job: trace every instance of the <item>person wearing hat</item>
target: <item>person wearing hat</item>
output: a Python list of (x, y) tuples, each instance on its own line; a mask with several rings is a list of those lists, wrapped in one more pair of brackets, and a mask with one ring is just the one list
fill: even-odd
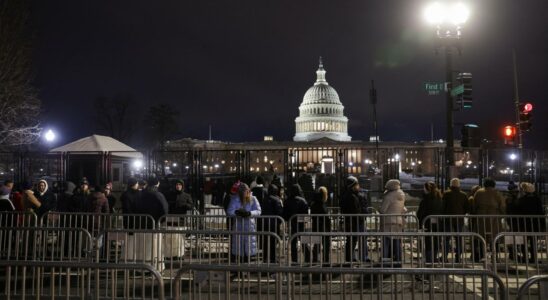
[(89, 182), (85, 176), (79, 181), (79, 186), (74, 192), (68, 208), (69, 212), (87, 212), (89, 207), (89, 203), (91, 202), (91, 192), (89, 186)]
[(106, 184), (99, 188), (105, 196), (108, 202), (109, 208), (109, 212), (112, 213), (116, 213), (119, 209), (119, 207), (117, 207), (117, 200), (115, 196), (113, 195), (112, 190), (113, 186), (112, 182), (107, 182)]
[[(385, 185), (385, 191), (382, 196), (383, 200), (379, 212), (385, 215), (399, 215), (397, 216), (390, 216), (382, 217), (381, 226), (381, 230), (384, 232), (396, 232), (394, 233), (402, 232), (404, 228), (404, 219), (402, 215), (407, 212), (405, 205), (405, 195), (401, 188), (400, 181), (396, 179), (390, 179)], [(391, 259), (393, 263), (401, 263), (402, 259), (401, 238), (385, 237), (383, 239), (383, 258), (387, 259)]]
[(183, 180), (177, 179), (175, 182), (175, 188), (170, 195), (168, 205), (169, 203), (169, 211), (174, 214), (185, 214), (190, 211), (194, 208), (194, 203), (190, 194), (186, 193), (184, 190), (185, 185)]
[[(461, 185), (459, 178), (452, 178), (449, 187), (443, 194), (442, 200), (443, 206), (441, 214), (448, 215), (457, 215), (462, 216), (470, 213), (470, 202), (467, 194), (462, 191), (460, 187)], [(438, 224), (438, 226), (443, 226), (445, 232), (462, 232), (464, 229), (464, 218), (453, 219), (453, 217), (445, 220), (445, 224)], [(455, 262), (459, 262), (463, 250), (462, 245), (462, 239), (456, 238), (456, 245)], [(447, 237), (445, 243), (444, 249), (446, 253), (443, 254), (447, 257), (447, 252), (450, 248), (450, 243), (451, 237)]]
[[(244, 183), (239, 183), (238, 192), (231, 200), (227, 210), (227, 215), (231, 217), (236, 217), (233, 223), (233, 230), (240, 232), (256, 232), (256, 220), (252, 217), (261, 216), (261, 207), (258, 200), (251, 193), (251, 191), (248, 185)], [(257, 244), (257, 237), (253, 235), (240, 235), (232, 234), (232, 241), (231, 254), (237, 262), (249, 262), (250, 257), (254, 256), (258, 253)]]
[[(345, 190), (341, 199), (341, 214), (360, 214), (365, 212), (367, 205), (365, 197), (361, 196), (360, 193), (361, 188), (357, 178), (353, 176), (348, 176), (345, 181)], [(365, 232), (365, 228), (363, 224), (365, 220), (361, 217), (356, 216), (352, 217), (345, 217), (345, 232)], [(358, 261), (358, 259), (355, 255), (355, 250), (358, 240), (358, 236), (346, 236), (345, 251), (345, 258), (346, 262)], [(365, 241), (361, 243), (360, 250), (361, 254), (360, 256), (365, 262), (369, 260), (368, 255), (368, 251), (365, 240), (366, 240), (366, 236), (361, 238)]]

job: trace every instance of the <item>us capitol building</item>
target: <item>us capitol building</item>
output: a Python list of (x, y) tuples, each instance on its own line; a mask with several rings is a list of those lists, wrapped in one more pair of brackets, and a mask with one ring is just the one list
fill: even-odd
[[(265, 136), (263, 141), (235, 143), (211, 140), (198, 140), (189, 138), (168, 141), (163, 159), (168, 163), (175, 162), (178, 167), (194, 165), (190, 163), (198, 152), (200, 164), (194, 171), (213, 176), (230, 173), (261, 173), (266, 172), (295, 177), (302, 173), (333, 174), (342, 172), (346, 174), (363, 175), (369, 174), (372, 168), (381, 168), (392, 165), (401, 170), (408, 170), (424, 174), (436, 174), (439, 170), (440, 155), (446, 145), (438, 141), (414, 142), (393, 142), (379, 141), (378, 151), (373, 136), (372, 141), (353, 141), (348, 134), (348, 119), (344, 114), (344, 108), (335, 89), (328, 84), (323, 63), (320, 57), (315, 83), (307, 90), (299, 107), (299, 115), (295, 120), (296, 130), (293, 141), (276, 141), (270, 136)], [(455, 157), (457, 164), (470, 161), (477, 162), (477, 158), (464, 151)], [(187, 155), (170, 158), (168, 152)]]
[(340, 141), (344, 142), (351, 141), (351, 137), (348, 134), (348, 118), (344, 116), (344, 107), (340, 101), (338, 94), (334, 88), (330, 86), (326, 80), (325, 74), (326, 74), (321, 57), (320, 58), (319, 66), (316, 72), (317, 78), (313, 86), (308, 89), (303, 98), (303, 101), (299, 107), (300, 116), (295, 119), (296, 127), (296, 133), (293, 140), (299, 142), (304, 142), (316, 140), (323, 138), (328, 138), (334, 141)]

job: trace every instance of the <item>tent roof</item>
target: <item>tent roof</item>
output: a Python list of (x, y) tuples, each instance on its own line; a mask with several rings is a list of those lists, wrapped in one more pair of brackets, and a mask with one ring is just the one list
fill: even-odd
[(129, 157), (133, 157), (137, 156), (142, 157), (141, 153), (125, 144), (113, 138), (108, 136), (96, 135), (92, 135), (67, 144), (50, 150), (50, 152), (95, 152), (93, 153), (102, 152), (122, 152), (120, 153), (113, 153), (113, 155), (118, 156)]

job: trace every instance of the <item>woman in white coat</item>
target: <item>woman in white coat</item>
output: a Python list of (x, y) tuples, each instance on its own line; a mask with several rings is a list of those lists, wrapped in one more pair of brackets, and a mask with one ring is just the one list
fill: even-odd
[[(408, 211), (405, 207), (405, 197), (404, 193), (401, 189), (399, 180), (392, 179), (387, 182), (385, 186), (385, 191), (383, 195), (383, 199), (380, 211), (381, 214), (390, 215), (403, 215)], [(390, 259), (394, 262), (401, 262), (402, 260), (401, 237), (393, 237), (385, 236), (383, 240), (383, 257)], [(402, 232), (404, 227), (404, 216), (387, 216), (382, 218), (381, 229), (384, 232), (393, 232), (395, 233)]]

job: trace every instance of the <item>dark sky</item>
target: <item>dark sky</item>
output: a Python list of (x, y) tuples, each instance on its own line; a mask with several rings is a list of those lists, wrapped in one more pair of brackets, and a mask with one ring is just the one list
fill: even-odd
[[(57, 129), (65, 142), (94, 133), (92, 101), (99, 96), (113, 97), (118, 94), (131, 94), (141, 112), (154, 103), (171, 103), (180, 108), (181, 137), (207, 138), (208, 124), (213, 125), (213, 139), (229, 141), (258, 141), (265, 135), (273, 135), (276, 140), (291, 140), (294, 134), (294, 120), (304, 93), (314, 83), (319, 55), (323, 56), (328, 81), (338, 92), (350, 120), (349, 133), (355, 140), (366, 140), (372, 133), (372, 111), (368, 98), (369, 80), (374, 79), (378, 88), (380, 137), (384, 140), (414, 141), (430, 139), (430, 124), (434, 123), (436, 139), (445, 137), (443, 96), (427, 96), (422, 87), (425, 81), (444, 81), (444, 57), (435, 53), (432, 29), (422, 21), (422, 10), (427, 1), (394, 0), (330, 1), (286, 0), (214, 1), (53, 1), (33, 0), (32, 19), (35, 32), (35, 61), (36, 83), (46, 111), (45, 124)], [(547, 147), (548, 116), (548, 0), (486, 0), (471, 1), (472, 15), (464, 30), (463, 51), (455, 63), (458, 70), (474, 73), (474, 108), (455, 114), (455, 123), (478, 123), (487, 137), (499, 136), (500, 127), (513, 121), (512, 47), (516, 49), (518, 64), (520, 97), (535, 103), (533, 131), (526, 135), (526, 146)]]

